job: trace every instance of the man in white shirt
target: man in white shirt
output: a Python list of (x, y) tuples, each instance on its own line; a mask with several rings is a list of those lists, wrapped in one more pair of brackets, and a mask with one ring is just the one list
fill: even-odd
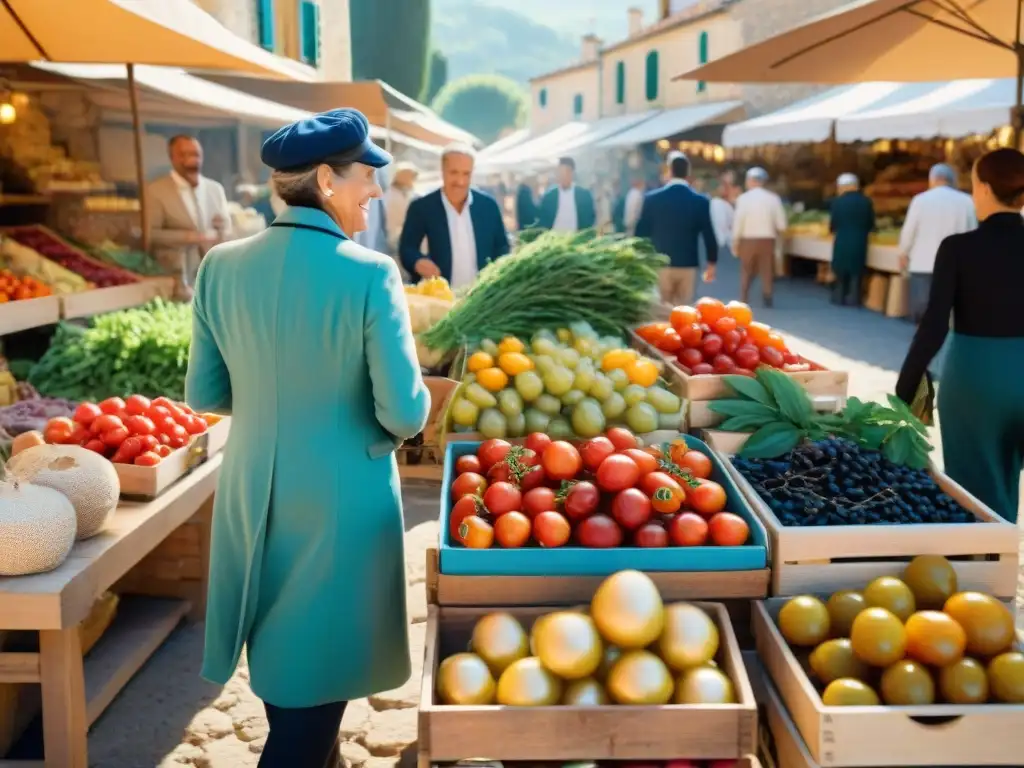
[(635, 233), (636, 225), (640, 218), (646, 192), (646, 187), (643, 175), (639, 172), (634, 172), (631, 178), (631, 185), (625, 197), (623, 219), (626, 234), (632, 237)]
[(976, 214), (971, 196), (958, 190), (955, 170), (945, 164), (936, 164), (929, 171), (929, 190), (917, 195), (912, 199), (901, 231), (899, 247), (902, 270), (909, 275), (909, 318), (916, 322), (920, 321), (928, 302), (935, 259), (939, 245), (948, 236), (969, 231), (977, 227)]
[(546, 192), (542, 198), (539, 209), (539, 226), (544, 229), (567, 232), (574, 232), (594, 227), (596, 222), (596, 211), (593, 197), (588, 190), (578, 187), (575, 183), (575, 163), (572, 158), (564, 157), (560, 159), (556, 172), (557, 185)]
[(730, 170), (721, 175), (718, 186), (710, 202), (710, 213), (718, 244), (720, 256), (730, 253), (735, 214), (732, 202), (735, 197), (735, 177)]
[(177, 279), (177, 295), (181, 298), (190, 298), (200, 261), (210, 247), (229, 238), (233, 230), (224, 187), (219, 183), (202, 175), (203, 151), (199, 141), (192, 136), (176, 135), (169, 140), (168, 149), (172, 172), (151, 182), (147, 189), (150, 215), (149, 225), (155, 258)]
[(760, 277), (764, 307), (771, 307), (773, 303), (773, 288), (776, 244), (787, 228), (787, 219), (781, 199), (774, 193), (765, 188), (769, 176), (763, 168), (755, 167), (747, 171), (746, 178), (746, 191), (737, 198), (732, 234), (733, 252), (740, 260), (740, 287), (741, 301), (748, 302), (750, 285), (755, 276)]

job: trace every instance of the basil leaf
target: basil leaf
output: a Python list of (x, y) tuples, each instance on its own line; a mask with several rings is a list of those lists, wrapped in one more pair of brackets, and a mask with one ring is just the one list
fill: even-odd
[(741, 456), (749, 458), (774, 458), (784, 455), (796, 447), (804, 436), (804, 432), (791, 424), (783, 422), (773, 422), (758, 429), (746, 442), (740, 451)]
[(858, 397), (849, 397), (843, 410), (844, 416), (851, 421), (857, 421), (867, 410), (865, 405)]
[(859, 436), (863, 441), (866, 446), (876, 450), (880, 448), (890, 435), (892, 431), (891, 427), (880, 425), (866, 425), (859, 430)]
[(734, 375), (725, 375), (723, 379), (725, 383), (741, 396), (769, 407), (775, 408), (777, 404), (769, 391), (757, 380), (746, 376)]
[(804, 427), (809, 426), (814, 416), (813, 406), (806, 392), (801, 385), (782, 372), (763, 365), (756, 373), (759, 381), (771, 392), (777, 403), (782, 416), (797, 426)]
[(908, 432), (904, 430), (897, 430), (886, 442), (883, 448), (883, 452), (886, 458), (893, 463), (899, 465), (906, 466), (913, 450), (913, 446)]
[(767, 424), (777, 420), (777, 416), (770, 418), (759, 416), (738, 415), (730, 417), (714, 428), (724, 431), (735, 432), (747, 432), (755, 430)]
[(708, 408), (713, 412), (725, 416), (762, 416), (769, 420), (776, 420), (780, 417), (778, 410), (760, 403), (746, 400), (727, 399), (709, 401)]

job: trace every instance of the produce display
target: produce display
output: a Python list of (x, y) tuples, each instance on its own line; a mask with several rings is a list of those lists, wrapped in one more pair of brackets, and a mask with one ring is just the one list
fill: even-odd
[(546, 232), (519, 247), (515, 253), (490, 263), (480, 273), (476, 282), (445, 317), (421, 337), (426, 345), (436, 350), (452, 350), (469, 341), (484, 338), (498, 339), (508, 336), (529, 338), (540, 329), (566, 327), (577, 321), (586, 321), (601, 334), (615, 334), (642, 321), (647, 317), (658, 278), (658, 269), (667, 263), (666, 257), (656, 253), (648, 240), (595, 235), (589, 232), (573, 233)]
[(3, 267), (22, 279), (31, 278), (37, 282), (48, 287), (54, 295), (64, 295), (90, 289), (90, 284), (83, 277), (45, 258), (31, 249), (19, 244), (0, 231), (0, 257)]
[(76, 273), (98, 288), (123, 285), (138, 282), (137, 278), (123, 270), (105, 266), (88, 257), (44, 228), (37, 226), (22, 226), (4, 230), (3, 235), (36, 252), (45, 258), (72, 272)]
[(981, 592), (959, 591), (956, 572), (948, 561), (940, 556), (920, 556), (911, 561), (900, 577), (879, 577), (860, 590), (841, 590), (825, 600), (807, 594), (789, 599), (780, 609), (776, 623), (785, 640), (806, 664), (826, 706), (924, 706), (940, 703), (963, 705), (993, 703), (1024, 704), (1024, 653), (1015, 648), (1015, 620), (1012, 612), (1002, 601)]
[(447, 350), (433, 349), (422, 342), (420, 336), (443, 318), (450, 310), (454, 302), (454, 295), (447, 281), (441, 277), (433, 277), (405, 287), (406, 301), (410, 316), (411, 328), (416, 337), (417, 356), (421, 366), (428, 369), (432, 369), (440, 365), (448, 355)]
[(100, 401), (112, 396), (125, 397), (135, 394), (153, 398), (165, 395), (176, 402), (184, 399), (184, 386), (192, 327), (191, 306), (157, 299), (145, 306), (101, 315), (92, 318), (87, 328), (65, 322), (59, 325), (47, 351), (30, 372), (29, 382), (44, 395), (77, 401)]
[(734, 300), (726, 304), (714, 298), (706, 297), (697, 301), (695, 306), (678, 306), (672, 309), (669, 322), (647, 323), (636, 328), (636, 334), (662, 352), (687, 375), (734, 374), (752, 376), (755, 368), (763, 364), (789, 372), (809, 371), (813, 366), (787, 348), (784, 338), (765, 324), (753, 320), (753, 313), (748, 305)]
[(454, 432), (476, 431), (488, 438), (521, 437), (530, 432), (545, 432), (555, 438), (595, 437), (611, 425), (624, 425), (639, 433), (678, 428), (682, 419), (680, 398), (661, 383), (659, 363), (626, 346), (620, 338), (599, 336), (588, 323), (574, 323), (570, 328), (537, 331), (528, 343), (510, 335), (496, 342), (486, 337), (467, 359), (467, 373), (448, 410)]
[(727, 494), (723, 486), (712, 479), (713, 465), (707, 454), (691, 449), (681, 440), (659, 447), (641, 448), (637, 438), (626, 429), (614, 428), (577, 446), (542, 433), (532, 433), (520, 447), (499, 439), (486, 440), (475, 453), (458, 457), (450, 493), (449, 533), (453, 542), (472, 549), (535, 547), (556, 548), (572, 544), (587, 548), (639, 547), (644, 548), (718, 546), (743, 546), (750, 537), (749, 525), (742, 517), (726, 510)]
[(0, 409), (0, 428), (10, 436), (15, 437), (23, 433), (33, 431), (42, 431), (49, 420), (58, 417), (70, 417), (78, 405), (68, 400), (57, 398), (35, 398), (21, 400), (14, 404)]
[(110, 265), (138, 275), (155, 277), (167, 274), (167, 272), (158, 261), (144, 251), (134, 250), (109, 241), (105, 241), (97, 245), (86, 248), (89, 254), (95, 258)]
[(417, 283), (412, 285), (406, 285), (404, 289), (407, 295), (425, 296), (430, 298), (439, 299), (450, 303), (454, 302), (455, 296), (448, 282), (445, 278), (438, 276), (424, 279)]
[(68, 498), (57, 491), (30, 483), (6, 480), (0, 482), (0, 576), (18, 576), (46, 572), (58, 567), (68, 556), (76, 540), (77, 522), (75, 510)]
[(50, 296), (53, 292), (49, 286), (30, 276), (19, 277), (8, 269), (1, 269), (0, 274), (0, 303)]
[(485, 614), (474, 626), (468, 652), (457, 653), (442, 660), (436, 674), (439, 702), (455, 706), (505, 705), (514, 707), (563, 705), (567, 706), (732, 704), (738, 701), (733, 682), (716, 664), (720, 642), (719, 627), (701, 607), (683, 602), (664, 605), (655, 583), (642, 572), (627, 570), (610, 575), (596, 590), (588, 609), (560, 610), (538, 617), (528, 629), (509, 612)]

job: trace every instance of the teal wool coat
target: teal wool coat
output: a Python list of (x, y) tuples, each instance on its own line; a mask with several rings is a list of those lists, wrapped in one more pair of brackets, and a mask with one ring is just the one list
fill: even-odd
[(193, 298), (194, 322), (185, 397), (195, 410), (230, 412), (233, 423), (215, 498), (203, 677), (222, 685), (232, 676), (245, 644), (254, 694), (278, 707), (307, 707), (356, 698), (402, 685), (411, 673), (407, 635), (402, 504), (394, 447), (423, 429), (431, 403), (420, 373), (400, 276), (393, 259), (352, 243), (324, 211), (290, 207), (262, 234), (214, 247), (201, 263)]
[(875, 214), (871, 199), (859, 190), (845, 192), (832, 201), (830, 212), (830, 228), (835, 237), (833, 248), (832, 269), (837, 275), (858, 275), (865, 269), (870, 235), (875, 229)]

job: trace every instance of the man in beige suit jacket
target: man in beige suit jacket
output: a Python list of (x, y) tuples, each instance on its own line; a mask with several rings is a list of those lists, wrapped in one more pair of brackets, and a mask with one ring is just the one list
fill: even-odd
[(224, 188), (220, 183), (202, 175), (203, 151), (198, 139), (179, 134), (169, 140), (168, 149), (172, 170), (168, 175), (155, 180), (148, 185), (148, 201), (150, 212), (150, 233), (154, 256), (177, 281), (176, 295), (180, 298), (190, 298), (200, 261), (211, 246), (230, 238), (232, 226)]

